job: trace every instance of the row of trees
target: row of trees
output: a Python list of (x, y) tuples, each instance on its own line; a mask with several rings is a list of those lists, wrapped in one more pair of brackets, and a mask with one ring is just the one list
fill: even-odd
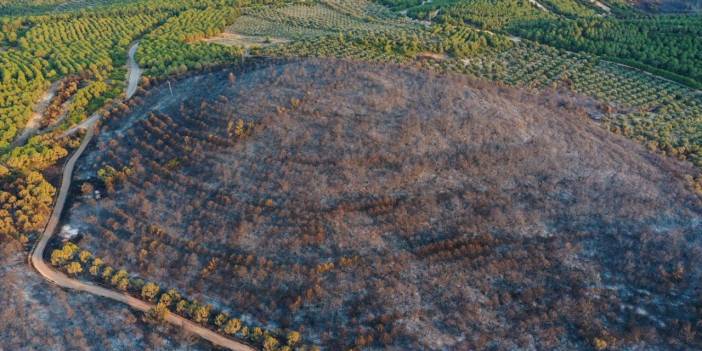
[(221, 33), (227, 25), (232, 23), (239, 14), (239, 9), (235, 7), (207, 7), (203, 9), (189, 9), (169, 19), (155, 31), (151, 32), (141, 44), (138, 57), (139, 64), (145, 68), (147, 75), (158, 76), (166, 74), (183, 73), (190, 69), (200, 69), (208, 65), (226, 62), (234, 62), (243, 55), (239, 48), (207, 44), (199, 40)]
[(464, 25), (454, 25), (449, 24), (433, 26), (430, 30), (400, 30), (392, 32), (348, 32), (309, 39), (284, 46), (275, 46), (253, 50), (263, 55), (284, 56), (304, 56), (333, 57), (359, 59), (370, 61), (381, 61), (400, 62), (414, 60), (419, 54), (426, 53), (437, 56), (448, 55), (453, 58), (459, 59), (485, 52), (507, 48), (511, 46), (511, 42), (504, 37), (478, 31)]
[[(572, 20), (544, 20), (526, 22), (515, 26), (510, 30), (518, 35), (557, 47), (575, 51), (584, 51), (618, 61), (637, 64), (655, 68), (674, 73), (668, 77), (679, 80), (679, 76), (690, 78), (695, 86), (702, 87), (702, 59), (699, 54), (702, 50), (702, 16), (660, 16), (623, 20), (608, 18), (595, 18)], [(667, 75), (657, 70), (656, 74)]]
[(182, 296), (176, 289), (164, 290), (157, 284), (132, 276), (124, 269), (116, 270), (88, 251), (80, 249), (77, 245), (69, 241), (59, 248), (52, 251), (50, 261), (53, 266), (73, 276), (79, 276), (93, 280), (99, 283), (108, 285), (156, 305), (148, 312), (147, 317), (156, 322), (161, 322), (164, 318), (166, 313), (175, 313), (198, 323), (209, 327), (225, 334), (260, 345), (266, 351), (314, 350), (302, 344), (302, 337), (299, 332), (292, 330), (285, 333), (267, 331), (260, 327), (248, 325), (241, 319), (231, 317), (227, 312), (216, 312), (211, 305), (200, 303)]
[(492, 30), (499, 29), (510, 23), (530, 19), (554, 17), (550, 13), (541, 10), (527, 0), (487, 0), (465, 1), (437, 1), (401, 0), (380, 0), (381, 3), (397, 10), (406, 10), (408, 16), (420, 19), (453, 24), (471, 24), (480, 28)]
[(596, 11), (594, 10), (595, 6), (588, 6), (576, 0), (540, 0), (540, 3), (549, 9), (558, 14), (573, 18), (576, 17), (591, 17), (595, 15)]

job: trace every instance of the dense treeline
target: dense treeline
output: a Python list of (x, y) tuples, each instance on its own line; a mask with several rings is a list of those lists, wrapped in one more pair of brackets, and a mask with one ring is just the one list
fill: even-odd
[(615, 60), (628, 60), (686, 77), (696, 81), (698, 87), (702, 85), (702, 16), (657, 16), (623, 20), (595, 18), (572, 20), (545, 20), (528, 22), (513, 26), (512, 31), (518, 35), (557, 47), (575, 51), (584, 51)]
[(513, 22), (546, 17), (547, 19), (551, 15), (540, 10), (526, 0), (478, 0), (474, 2), (462, 3), (443, 9), (437, 17), (437, 21), (448, 23), (463, 23), (473, 25), (483, 29), (496, 30), (501, 28)]
[(204, 9), (195, 9), (187, 10), (169, 19), (160, 27), (148, 35), (141, 45), (138, 57), (140, 65), (144, 67), (148, 75), (153, 76), (176, 73), (183, 73), (189, 69), (201, 69), (203, 65), (226, 62), (232, 62), (241, 57), (242, 52), (239, 48), (214, 45), (198, 41), (204, 38), (218, 34), (239, 15), (239, 9), (230, 7), (209, 7)]
[(40, 14), (49, 12), (77, 10), (88, 7), (111, 5), (122, 5), (139, 0), (75, 0), (71, 1), (63, 0), (33, 0), (29, 1), (23, 0), (2, 0), (0, 3), (0, 16), (10, 16), (27, 15)]
[(6, 149), (14, 138), (25, 125), (32, 110), (34, 103), (48, 86), (43, 74), (50, 66), (47, 61), (33, 57), (30, 53), (16, 50), (0, 51), (0, 150)]
[(569, 17), (591, 17), (597, 13), (591, 8), (576, 0), (539, 0), (540, 3), (547, 8), (558, 14)]
[(181, 74), (190, 69), (198, 70), (211, 65), (238, 61), (243, 55), (243, 50), (237, 47), (207, 44), (201, 40), (221, 33), (240, 16), (242, 7), (260, 5), (281, 6), (286, 2), (281, 0), (266, 0), (220, 1), (210, 0), (189, 8), (170, 18), (157, 29), (147, 35), (140, 47), (138, 58), (139, 62), (145, 69), (148, 76), (157, 76), (171, 74)]
[(476, 55), (485, 52), (509, 48), (513, 43), (505, 37), (477, 30), (464, 25), (445, 24), (433, 26), (426, 30), (408, 29), (407, 30), (371, 32), (356, 31), (342, 32), (335, 35), (325, 35), (295, 42), (288, 45), (253, 49), (253, 53), (268, 56), (300, 56), (333, 57), (386, 62), (404, 62), (414, 60), (419, 57), (428, 58), (440, 58), (449, 56), (456, 59), (460, 59)]
[(682, 16), (643, 16), (629, 8), (625, 11), (617, 6), (616, 13), (623, 18), (594, 16), (600, 9), (569, 0), (543, 0), (536, 5), (524, 0), (434, 1), (430, 2), (407, 0), (381, 0), (380, 2), (398, 10), (405, 10), (409, 16), (452, 24), (464, 23), (491, 30), (500, 30), (560, 48), (576, 51), (583, 51), (601, 56), (611, 60), (630, 65), (693, 87), (702, 87), (702, 23), (702, 17), (698, 15)]
[[(167, 13), (144, 14), (121, 11), (97, 14), (85, 13), (28, 17), (14, 20), (2, 19), (6, 49), (0, 52), (0, 147), (1, 175), (4, 195), (3, 208), (0, 219), (4, 224), (1, 234), (17, 238), (24, 238), (40, 229), (47, 216), (52, 197), (46, 196), (53, 187), (43, 179), (42, 172), (67, 155), (70, 146), (69, 139), (56, 139), (52, 133), (32, 137), (25, 144), (9, 149), (10, 144), (25, 127), (30, 114), (39, 98), (49, 86), (49, 82), (70, 75), (79, 77), (85, 83), (70, 90), (73, 94), (63, 112), (57, 111), (64, 106), (54, 106), (50, 113), (54, 116), (65, 113), (71, 123), (79, 122), (102, 105), (107, 99), (117, 96), (121, 90), (121, 82), (110, 81), (110, 74), (124, 59), (114, 59), (124, 55), (127, 45), (137, 36), (163, 19)], [(63, 96), (64, 102), (69, 100), (69, 96)]]

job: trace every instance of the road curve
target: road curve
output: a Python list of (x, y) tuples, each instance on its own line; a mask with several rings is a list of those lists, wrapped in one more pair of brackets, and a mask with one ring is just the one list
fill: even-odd
[[(74, 279), (54, 269), (43, 260), (44, 252), (59, 223), (60, 219), (71, 185), (73, 171), (76, 163), (91, 141), (95, 133), (95, 124), (98, 119), (92, 119), (85, 125), (86, 133), (79, 147), (63, 166), (61, 184), (51, 216), (40, 238), (29, 256), (30, 263), (44, 278), (53, 283), (62, 287), (89, 293), (126, 304), (135, 309), (146, 312), (155, 305), (133, 297), (125, 293), (115, 291), (87, 282)], [(237, 351), (255, 351), (252, 347), (224, 336), (173, 313), (167, 311), (163, 320), (182, 328), (205, 339), (218, 346)], [(130, 57), (133, 57), (133, 50), (130, 50)], [(127, 97), (131, 96), (128, 92)]]
[[(128, 69), (127, 78), (127, 86), (125, 90), (125, 100), (127, 100), (133, 96), (136, 92), (141, 75), (143, 71), (138, 65), (135, 56), (140, 41), (135, 41), (130, 47), (128, 51), (128, 56), (127, 65)], [(63, 134), (64, 137), (72, 134), (81, 129), (87, 128), (95, 123), (101, 117), (97, 112), (79, 124), (67, 130)]]

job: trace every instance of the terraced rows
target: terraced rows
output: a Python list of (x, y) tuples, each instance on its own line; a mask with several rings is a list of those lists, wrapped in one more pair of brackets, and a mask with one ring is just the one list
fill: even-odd
[(356, 32), (369, 32), (373, 33), (406, 30), (416, 27), (411, 21), (395, 17), (387, 9), (362, 0), (346, 1), (332, 0), (309, 6), (301, 5), (294, 5), (277, 8), (257, 8), (244, 11), (244, 15), (235, 21), (227, 31), (250, 36), (278, 37), (299, 40), (337, 33)]
[[(702, 131), (698, 126), (702, 124), (702, 94), (677, 83), (617, 64), (599, 60), (592, 56), (560, 50), (528, 41), (514, 43), (510, 48), (491, 45), (461, 58), (454, 55), (432, 60), (423, 60), (422, 64), (433, 70), (457, 72), (498, 81), (511, 85), (528, 87), (537, 90), (547, 88), (566, 87), (579, 94), (593, 97), (598, 101), (612, 106), (612, 110), (604, 114), (603, 120), (606, 127), (630, 137), (646, 143), (653, 149), (665, 152), (671, 155), (687, 159), (702, 167)], [(373, 33), (376, 40), (366, 40), (362, 34), (352, 33), (350, 38), (340, 39), (332, 35), (264, 49), (261, 54), (277, 56), (313, 56), (332, 57), (383, 62), (406, 62), (416, 59), (402, 53), (395, 44), (401, 42), (402, 33), (397, 31)], [(445, 36), (452, 40), (477, 41), (474, 37), (461, 39), (460, 31), (444, 31), (435, 36), (425, 29), (410, 33), (417, 36), (423, 47), (435, 48), (434, 42)], [(376, 39), (386, 38), (386, 44)]]
[(674, 156), (682, 155), (699, 166), (702, 164), (698, 145), (702, 145), (702, 132), (698, 127), (702, 121), (702, 94), (677, 83), (607, 61), (599, 61), (592, 57), (542, 47), (532, 48), (525, 46), (534, 44), (521, 44), (497, 54), (491, 52), (477, 58), (471, 58), (464, 67), (455, 61), (437, 64), (441, 68), (501, 81), (511, 85), (525, 86), (540, 89), (545, 87), (566, 86), (578, 93), (612, 105), (617, 111), (605, 115), (605, 122), (613, 130), (639, 140), (649, 142), (650, 147), (662, 150)]

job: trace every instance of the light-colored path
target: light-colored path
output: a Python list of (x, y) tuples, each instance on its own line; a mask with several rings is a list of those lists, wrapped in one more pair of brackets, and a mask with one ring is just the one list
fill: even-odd
[(601, 2), (597, 0), (589, 0), (590, 2), (599, 8), (603, 10), (607, 13), (611, 13), (611, 11), (610, 7)]
[[(44, 252), (59, 223), (60, 219), (71, 185), (73, 171), (76, 163), (91, 141), (95, 132), (95, 124), (99, 118), (91, 118), (82, 124), (86, 129), (86, 133), (80, 145), (63, 167), (60, 187), (51, 216), (39, 240), (33, 249), (29, 257), (30, 263), (44, 278), (53, 283), (62, 287), (85, 292), (126, 304), (135, 309), (145, 312), (155, 306), (124, 293), (115, 291), (87, 282), (74, 279), (60, 272), (54, 270), (43, 260)], [(165, 321), (180, 327), (209, 341), (218, 346), (237, 351), (255, 351), (252, 347), (224, 336), (168, 311), (165, 316)], [(130, 57), (133, 57), (133, 50), (130, 50)], [(127, 98), (131, 97), (131, 93), (127, 92)]]
[(647, 75), (655, 78), (661, 80), (680, 86), (684, 88), (692, 90), (694, 94), (702, 95), (702, 90), (697, 89), (664, 77), (650, 72), (646, 70), (613, 61), (608, 61), (603, 59), (600, 61), (604, 62), (622, 67), (631, 70), (637, 71)]
[(535, 6), (539, 9), (546, 12), (550, 12), (549, 10), (537, 1), (535, 0), (529, 0), (529, 4), (530, 3)]
[(23, 145), (27, 140), (38, 132), (44, 113), (48, 107), (52, 99), (55, 95), (59, 85), (59, 81), (55, 81), (50, 87), (42, 96), (35, 107), (23, 131), (10, 146), (13, 148)]
[[(136, 91), (143, 70), (139, 67), (135, 57), (136, 52), (140, 41), (136, 41), (129, 49), (128, 54), (127, 66), (128, 66), (126, 94), (125, 100), (126, 100), (132, 97)], [(94, 124), (101, 117), (97, 112), (79, 124), (71, 128), (64, 132), (64, 136), (70, 135), (81, 129), (85, 129)]]
[(126, 98), (128, 99), (133, 96), (136, 91), (138, 84), (140, 78), (142, 73), (142, 69), (138, 65), (135, 56), (137, 49), (138, 49), (139, 41), (136, 41), (130, 48), (128, 54), (128, 76), (127, 83)]

